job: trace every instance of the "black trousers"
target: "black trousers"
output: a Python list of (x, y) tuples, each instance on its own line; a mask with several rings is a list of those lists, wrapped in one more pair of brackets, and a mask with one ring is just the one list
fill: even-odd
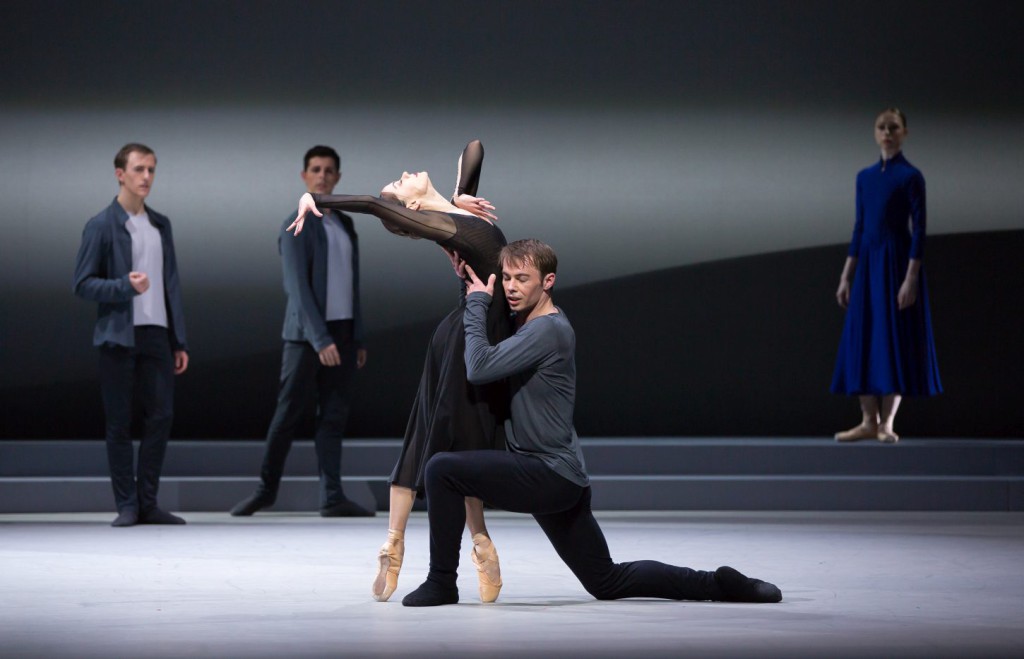
[[(135, 347), (103, 346), (99, 347), (99, 375), (105, 414), (107, 455), (116, 506), (119, 513), (128, 510), (145, 513), (156, 507), (160, 476), (173, 417), (174, 361), (168, 329), (156, 326), (135, 326)], [(133, 470), (133, 447), (130, 435), (134, 398), (142, 405), (143, 429), (138, 456), (137, 468)]]
[(430, 528), (430, 568), (428, 579), (449, 588), (455, 588), (462, 532), (465, 522), (464, 496), (478, 497), (491, 506), (505, 510), (532, 514), (562, 559), (590, 594), (599, 599), (642, 597), (695, 600), (719, 599), (721, 594), (713, 573), (647, 560), (624, 563), (613, 562), (604, 536), (591, 510), (591, 489), (575, 484), (559, 475), (538, 458), (505, 451), (466, 451), (436, 454), (428, 463), (425, 476)]
[(329, 321), (327, 326), (341, 357), (340, 366), (327, 367), (320, 364), (318, 352), (307, 342), (284, 341), (279, 393), (274, 415), (267, 433), (265, 453), (261, 471), (262, 489), (276, 496), (284, 470), (284, 464), (298, 429), (314, 402), (317, 406), (314, 440), (318, 461), (321, 507), (329, 507), (345, 500), (341, 482), (341, 467), (342, 441), (349, 413), (350, 397), (355, 369), (356, 351), (353, 340), (353, 322), (349, 320)]

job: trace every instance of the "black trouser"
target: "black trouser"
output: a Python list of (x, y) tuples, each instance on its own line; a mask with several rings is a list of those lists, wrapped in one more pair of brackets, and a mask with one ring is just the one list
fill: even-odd
[(425, 476), (430, 528), (430, 570), (428, 579), (449, 588), (455, 588), (462, 530), (465, 524), (464, 496), (478, 497), (491, 506), (509, 511), (533, 514), (559, 555), (589, 593), (600, 600), (639, 597), (697, 600), (719, 599), (721, 595), (713, 573), (648, 560), (625, 563), (613, 563), (604, 535), (591, 511), (591, 489), (577, 485), (559, 475), (538, 458), (505, 451), (466, 451), (436, 454), (428, 463)]
[[(158, 326), (136, 326), (134, 332), (136, 345), (130, 348), (121, 346), (101, 346), (99, 350), (99, 374), (106, 421), (106, 446), (115, 502), (119, 513), (128, 510), (135, 510), (144, 514), (156, 507), (160, 476), (173, 417), (174, 361), (168, 330)], [(137, 468), (133, 471), (133, 448), (130, 434), (134, 395), (138, 395), (143, 414), (143, 429), (138, 456)]]
[(339, 503), (345, 499), (341, 483), (341, 444), (349, 412), (349, 402), (355, 365), (356, 353), (353, 341), (353, 322), (349, 320), (329, 321), (327, 326), (341, 357), (341, 366), (325, 367), (320, 363), (318, 352), (307, 342), (284, 341), (280, 385), (276, 409), (267, 434), (265, 454), (261, 470), (262, 488), (275, 497), (283, 474), (285, 461), (298, 428), (315, 398), (317, 406), (314, 441), (318, 459), (321, 507), (328, 507)]

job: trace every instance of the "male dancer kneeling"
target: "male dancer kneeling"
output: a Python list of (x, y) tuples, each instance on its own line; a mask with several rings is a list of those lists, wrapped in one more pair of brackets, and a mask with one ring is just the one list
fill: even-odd
[[(427, 580), (402, 600), (405, 606), (431, 606), (458, 603), (456, 582), (460, 543), (465, 521), (465, 496), (477, 497), (496, 508), (532, 514), (561, 557), (591, 595), (602, 600), (634, 597), (741, 602), (779, 602), (783, 595), (775, 585), (747, 577), (727, 565), (709, 573), (648, 560), (614, 564), (605, 539), (591, 511), (591, 490), (573, 420), (575, 389), (574, 332), (564, 313), (552, 303), (551, 293), (556, 277), (557, 258), (552, 248), (537, 240), (523, 240), (507, 245), (501, 253), (503, 285), (510, 308), (516, 313), (517, 332), (494, 347), (488, 344), (485, 323), (494, 283), (493, 274), (484, 285), (470, 268), (465, 315), (467, 378), (476, 385), (508, 377), (512, 393), (511, 418), (506, 424), (508, 451), (472, 451), (436, 454), (427, 464), (425, 478), (430, 526), (430, 567)], [(488, 566), (484, 560), (476, 567), (486, 575)], [(494, 580), (493, 588), (500, 588), (500, 580)]]

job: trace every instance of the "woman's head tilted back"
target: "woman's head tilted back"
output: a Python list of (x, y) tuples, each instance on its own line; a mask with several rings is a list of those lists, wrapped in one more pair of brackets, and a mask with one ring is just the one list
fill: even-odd
[(383, 198), (398, 201), (407, 207), (414, 208), (433, 191), (436, 195), (427, 171), (415, 173), (403, 172), (401, 177), (385, 186), (379, 195)]

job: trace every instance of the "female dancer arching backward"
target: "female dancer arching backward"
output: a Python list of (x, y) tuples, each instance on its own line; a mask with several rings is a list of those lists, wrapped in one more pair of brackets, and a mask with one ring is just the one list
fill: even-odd
[[(431, 338), (419, 386), (409, 418), (401, 454), (391, 476), (388, 538), (378, 553), (378, 572), (371, 591), (377, 601), (386, 601), (395, 591), (404, 553), (404, 533), (417, 491), (423, 493), (423, 470), (429, 458), (437, 452), (505, 448), (504, 421), (508, 413), (508, 392), (503, 383), (481, 386), (469, 385), (465, 372), (463, 314), (465, 297), (462, 293), (459, 304), (438, 325)], [(426, 172), (413, 173), (403, 172), (402, 177), (384, 187), (379, 197), (364, 195), (302, 195), (294, 228), (299, 233), (308, 212), (320, 217), (318, 207), (375, 215), (393, 233), (413, 238), (425, 238), (441, 245), (455, 264), (461, 259), (485, 279), (490, 273), (499, 276), (498, 254), (507, 241), (499, 228), (493, 224), (492, 205), (476, 196), (484, 149), (478, 140), (468, 144), (460, 159), (458, 184), (452, 202), (444, 198), (433, 186)], [(472, 558), (478, 569), (481, 599), (486, 602), (495, 601), (502, 585), (497, 555), (486, 528), (480, 499), (466, 498), (467, 524), (473, 537)], [(498, 291), (490, 308), (487, 325), (489, 339), (495, 344), (512, 334), (504, 294)]]

